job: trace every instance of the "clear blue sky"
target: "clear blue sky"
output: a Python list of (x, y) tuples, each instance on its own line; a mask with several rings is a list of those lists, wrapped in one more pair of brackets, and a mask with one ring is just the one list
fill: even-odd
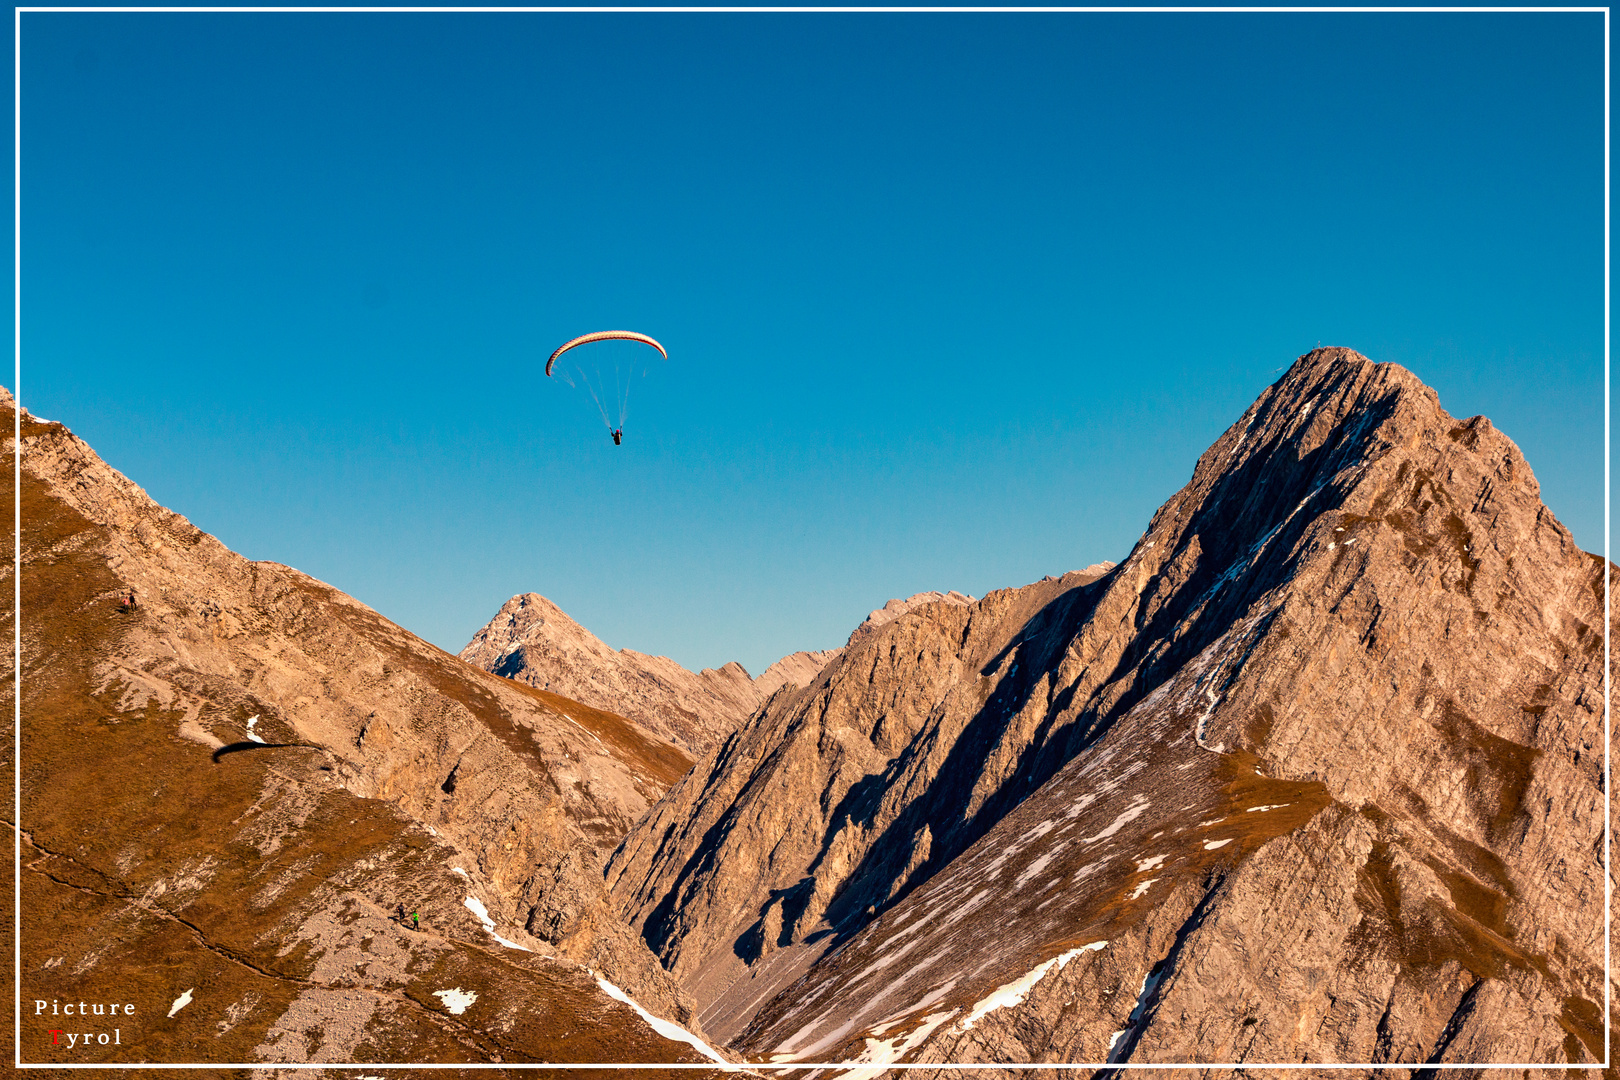
[[(1346, 345), (1417, 372), (1456, 416), (1485, 413), (1525, 450), (1550, 506), (1588, 550), (1603, 547), (1603, 19), (1592, 14), (31, 14), (22, 17), (22, 401), (69, 426), (151, 494), (248, 557), (290, 563), (454, 652), (515, 592), (541, 591), (608, 642), (707, 667), (737, 658), (755, 673), (784, 652), (837, 645), (872, 607), (927, 588), (981, 593), (1127, 554), (1155, 508), (1187, 480), (1197, 456), (1294, 357), (1318, 343)], [(652, 333), (671, 353), (636, 389), (624, 446), (613, 447), (589, 398), (542, 376), (545, 355), (575, 334), (618, 327)]]

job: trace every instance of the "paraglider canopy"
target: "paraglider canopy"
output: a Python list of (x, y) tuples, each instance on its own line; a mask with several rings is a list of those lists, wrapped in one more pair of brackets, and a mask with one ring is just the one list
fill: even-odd
[(631, 331), (600, 331), (579, 336), (563, 344), (548, 359), (545, 370), (548, 377), (554, 375), (569, 386), (586, 390), (597, 406), (603, 421), (615, 445), (621, 445), (632, 385), (647, 373), (651, 354), (639, 348), (623, 349), (612, 344), (574, 352), (578, 347), (600, 342), (633, 342), (649, 346), (667, 360), (668, 354), (659, 342), (647, 335)]
[(560, 346), (549, 358), (546, 367), (546, 375), (550, 376), (557, 359), (570, 350), (582, 345), (605, 340), (622, 340), (637, 341), (653, 347), (667, 360), (669, 355), (661, 344), (649, 336), (637, 332), (627, 331), (601, 331), (587, 334), (574, 338)]

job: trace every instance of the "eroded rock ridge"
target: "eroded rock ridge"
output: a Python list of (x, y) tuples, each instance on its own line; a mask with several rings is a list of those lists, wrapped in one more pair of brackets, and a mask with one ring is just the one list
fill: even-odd
[(607, 874), (618, 909), (699, 1001), (706, 1028), (758, 1060), (1204, 1062), (1588, 1062), (1604, 1060), (1603, 692), (1605, 563), (1579, 549), (1546, 507), (1520, 451), (1483, 417), (1456, 421), (1410, 372), (1334, 347), (1306, 354), (1219, 438), (1119, 567), (992, 593), (972, 604), (921, 604), (852, 644), (809, 685), (775, 695), (652, 808), (615, 853)]

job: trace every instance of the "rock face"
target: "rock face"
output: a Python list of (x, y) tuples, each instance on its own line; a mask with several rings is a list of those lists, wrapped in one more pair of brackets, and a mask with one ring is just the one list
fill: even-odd
[(881, 628), (903, 615), (925, 604), (943, 603), (961, 606), (973, 604), (973, 597), (951, 590), (947, 594), (932, 591), (915, 594), (907, 599), (891, 599), (881, 608), (873, 610), (867, 617), (852, 633), (847, 645), (851, 646), (872, 636)]
[(1521, 453), (1483, 417), (1457, 422), (1412, 374), (1341, 348), (1306, 354), (1201, 457), (1188, 485), (1161, 508), (1127, 560), (1102, 575), (1074, 574), (962, 604), (924, 603), (855, 641), (807, 687), (779, 692), (660, 801), (614, 853), (607, 876), (618, 908), (699, 1001), (707, 1029), (758, 1060), (1022, 1062), (1588, 1062), (1604, 1060), (1603, 696), (1604, 570), (1549, 513)]
[[(606, 907), (600, 865), (626, 830), (691, 763), (685, 753), (620, 717), (482, 672), (417, 639), (340, 592), (286, 566), (245, 560), (149, 498), (64, 428), (22, 417), (23, 997), (130, 1002), (137, 1008), (118, 1046), (69, 1047), (30, 1027), (21, 1053), (30, 1061), (705, 1061), (691, 1045), (666, 1039), (598, 982), (603, 977), (660, 1016), (691, 1022), (684, 994)], [(0, 391), (0, 427), (10, 432), (16, 403)], [(418, 913), (420, 930), (401, 925), (400, 910)]]
[(830, 662), (843, 652), (841, 647), (830, 650), (797, 652), (784, 657), (772, 664), (753, 681), (760, 703), (785, 685), (806, 686)]
[(721, 1039), (736, 1033), (765, 995), (791, 983), (837, 936), (936, 871), (980, 834), (998, 805), (1050, 776), (1024, 777), (1012, 733), (995, 733), (975, 720), (984, 710), (991, 683), (978, 675), (988, 656), (1011, 656), (1012, 639), (1097, 578), (1078, 572), (1022, 589), (997, 591), (972, 604), (943, 600), (916, 605), (874, 633), (862, 634), (808, 687), (779, 690), (754, 717), (682, 780), (627, 838), (608, 867), (608, 881), (622, 913), (705, 1007), (702, 1021)]
[(728, 735), (768, 697), (783, 685), (808, 683), (840, 650), (796, 652), (780, 659), (755, 679), (737, 662), (693, 673), (666, 657), (610, 648), (541, 594), (514, 595), (458, 655), (467, 663), (520, 683), (554, 692), (625, 717), (694, 754), (704, 754)]
[(713, 746), (758, 704), (753, 678), (736, 662), (694, 674), (668, 658), (609, 648), (542, 595), (531, 593), (513, 596), (458, 655), (467, 663), (523, 684), (553, 691), (600, 708), (616, 711), (694, 754)]

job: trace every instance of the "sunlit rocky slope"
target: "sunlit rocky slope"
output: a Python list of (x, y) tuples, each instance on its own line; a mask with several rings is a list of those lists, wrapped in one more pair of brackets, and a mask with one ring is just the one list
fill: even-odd
[(1585, 1063), (1604, 1060), (1604, 563), (1579, 549), (1545, 506), (1523, 455), (1483, 417), (1456, 421), (1410, 372), (1337, 348), (1304, 356), (1216, 441), (1120, 566), (993, 593), (972, 605), (923, 604), (852, 644), (806, 686), (781, 690), (653, 807), (615, 853), (607, 875), (617, 907), (698, 1000), (703, 1025), (758, 1061)]
[[(247, 561), (148, 498), (63, 426), (22, 417), (22, 942), (22, 1059), (36, 1062), (707, 1061), (699, 1047), (611, 995), (621, 991), (661, 1019), (692, 1022), (682, 991), (603, 904), (601, 862), (631, 824), (691, 763), (683, 751), (620, 717), (479, 671), (412, 636), (349, 597), (284, 565)], [(33, 1002), (129, 1002), (134, 1011), (84, 1029), (116, 1035), (116, 1044), (67, 1045), (75, 1023), (35, 1014)], [(0, 428), (10, 433), (15, 402), (0, 396)], [(400, 925), (402, 906), (421, 926)], [(0, 471), (10, 501), (11, 467)]]
[(613, 650), (539, 593), (514, 595), (459, 653), (461, 660), (526, 685), (546, 689), (625, 716), (692, 753), (704, 754), (732, 731), (772, 692), (787, 682), (802, 684), (814, 676), (840, 650), (797, 652), (778, 660), (755, 678), (736, 662), (694, 673), (666, 657), (648, 655), (629, 649)]
[[(1604, 1058), (1603, 561), (1579, 550), (1545, 507), (1523, 456), (1483, 418), (1456, 421), (1412, 374), (1336, 348), (1305, 355), (1208, 450), (1126, 559), (987, 595), (923, 594), (876, 610), (840, 650), (788, 657), (756, 679), (609, 649), (535, 593), (512, 599), (458, 660), (288, 566), (248, 562), (149, 499), (60, 425), (22, 418), (22, 1055), (28, 1061), (405, 1062), (709, 1062), (713, 1043), (755, 1063), (842, 1062), (872, 1077), (888, 1062), (994, 1062), (1229, 1063), (1281, 1078), (1267, 1063), (1411, 1064), (1588, 1063)], [(34, 1001), (133, 1003), (116, 1045), (55, 1045)]]

